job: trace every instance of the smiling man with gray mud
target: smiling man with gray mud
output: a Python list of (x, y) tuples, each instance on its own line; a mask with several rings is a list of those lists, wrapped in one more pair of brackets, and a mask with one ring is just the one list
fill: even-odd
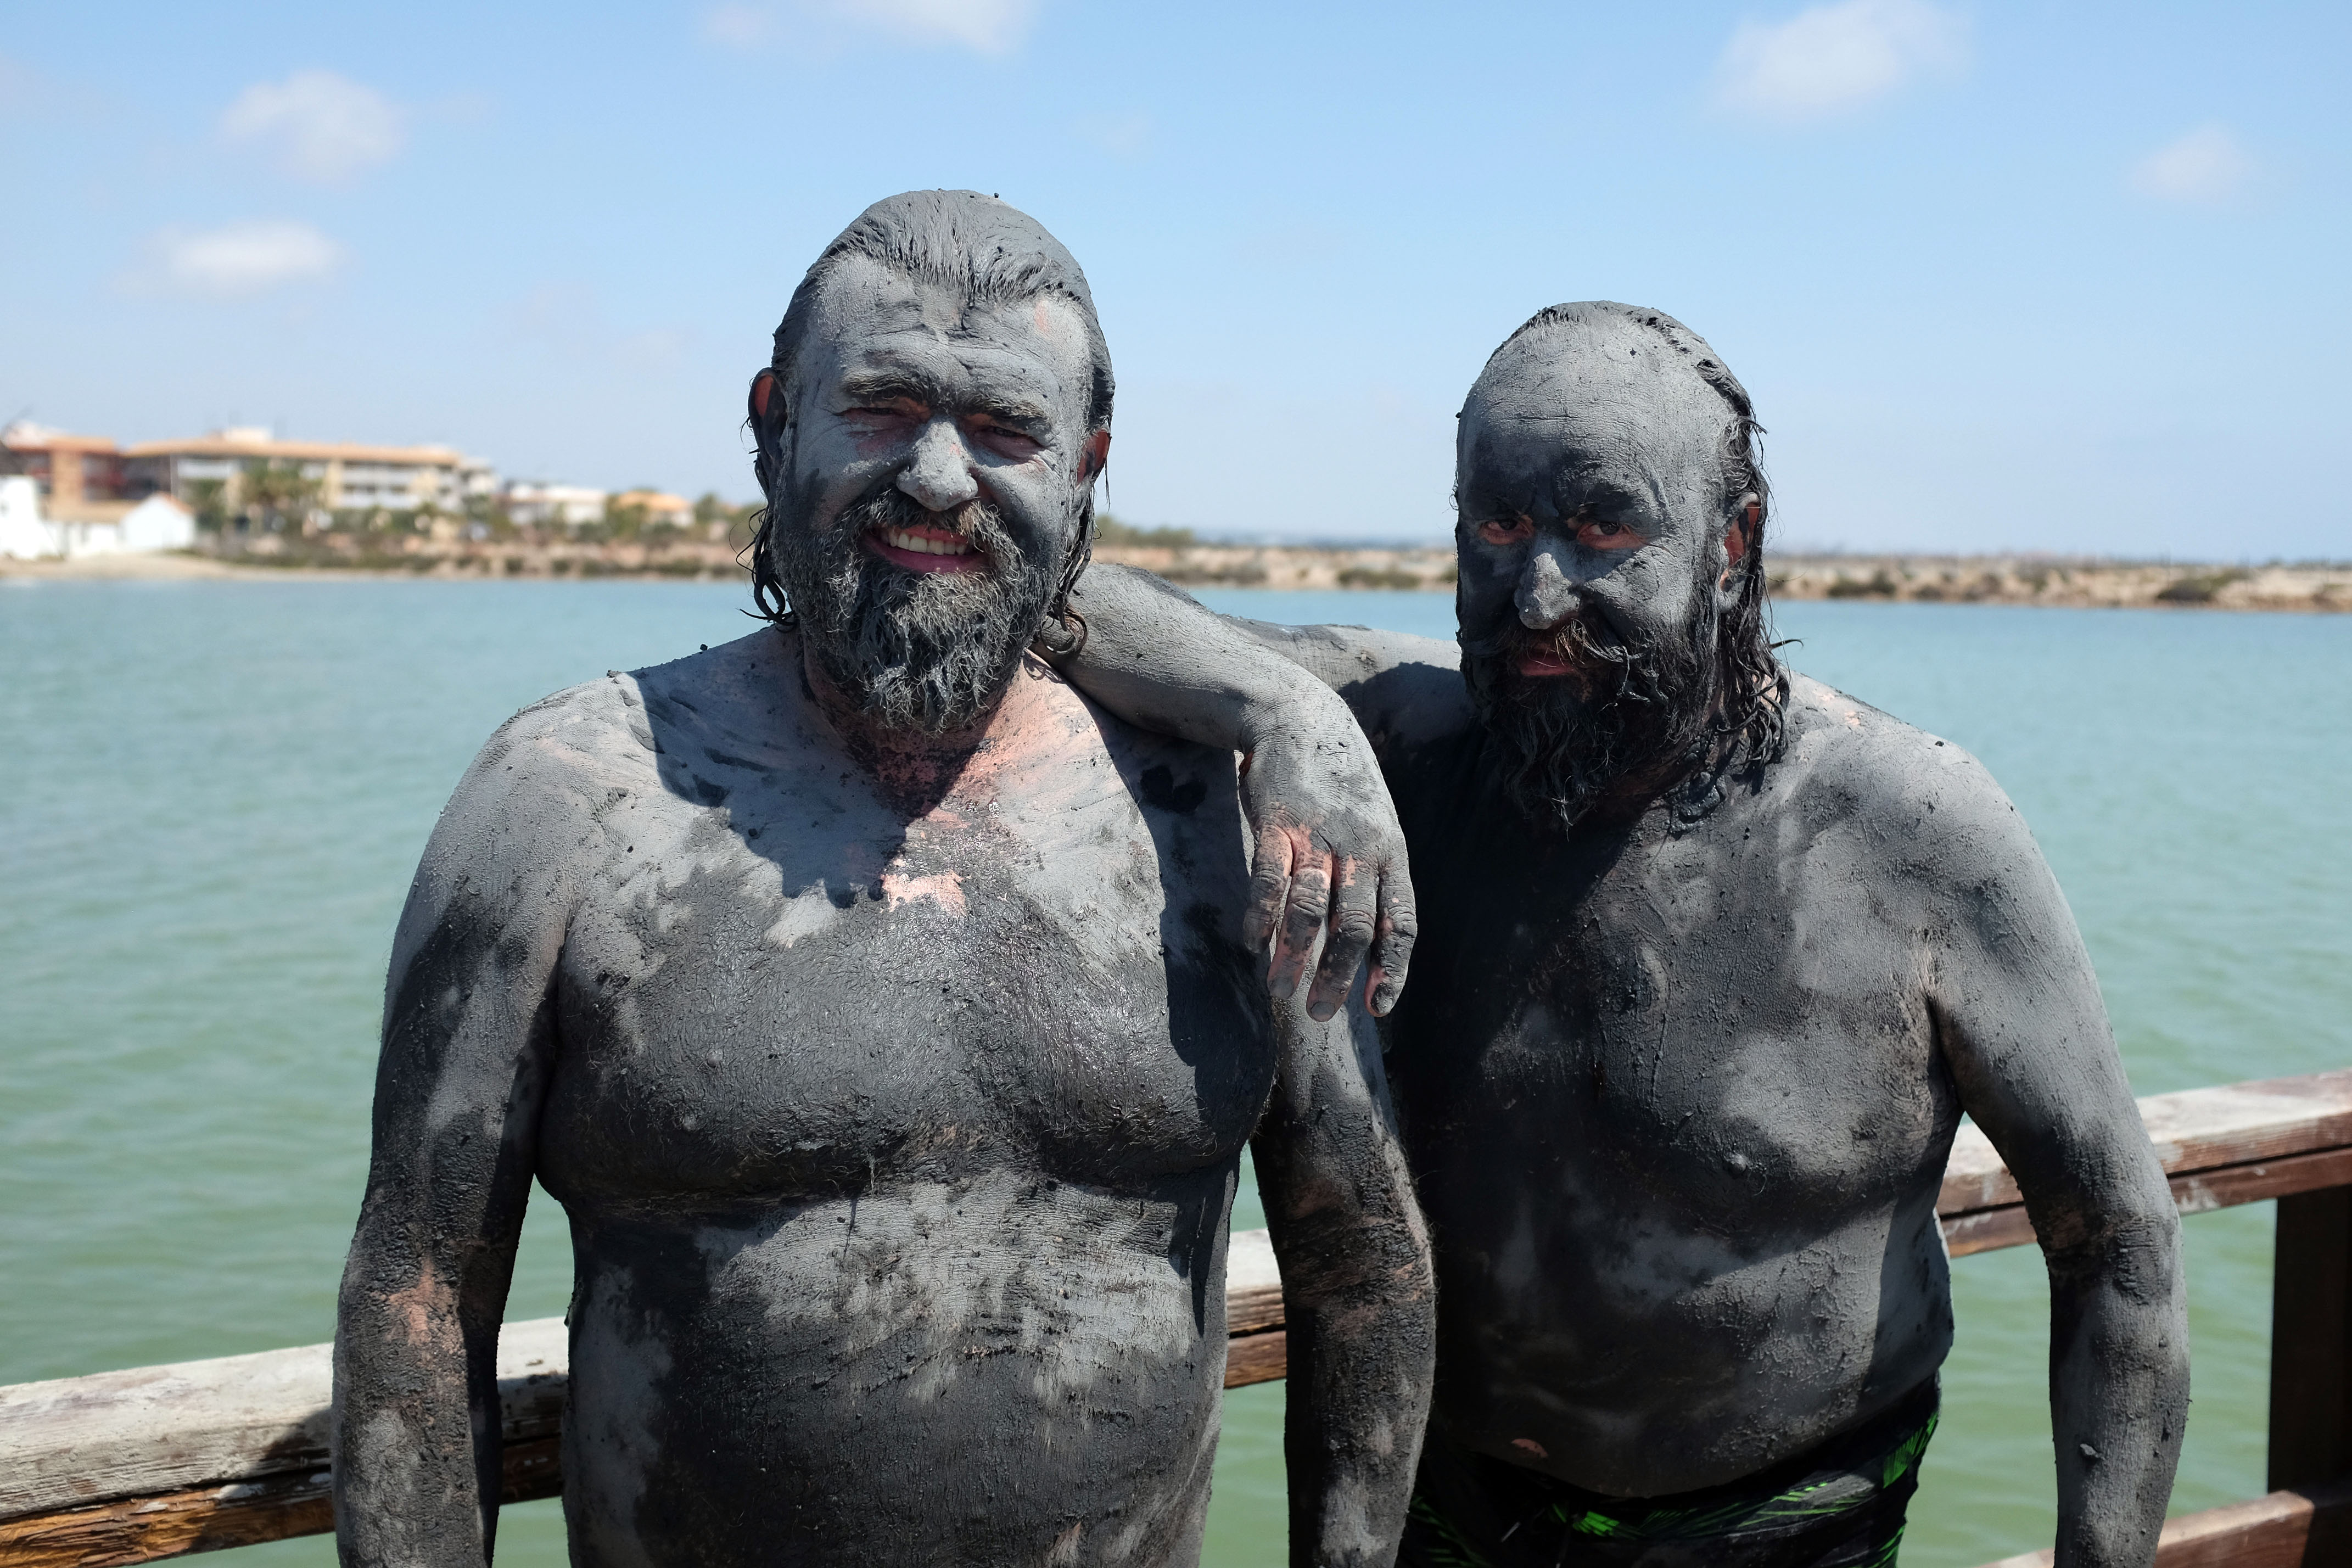
[[(1391, 908), (1385, 975), (1402, 974), (1403, 867), (1332, 865), (1328, 842), (1265, 814), (1254, 884), (1233, 753), (1130, 730), (1082, 699), (1027, 650), (1038, 637), (1069, 643), (1062, 599), (1084, 560), (1113, 401), (1109, 359), (1076, 263), (1033, 221), (986, 196), (940, 191), (877, 203), (825, 251), (795, 294), (751, 400), (767, 516), (754, 560), (760, 602), (777, 623), (721, 648), (562, 692), (511, 720), (475, 762), (435, 830), (401, 921), (392, 963), (368, 1189), (340, 1301), (334, 1478), (341, 1560), (356, 1564), (480, 1564), (492, 1544), (500, 1477), (493, 1348), (532, 1178), (566, 1206), (576, 1263), (562, 1491), (575, 1563), (1191, 1564), (1198, 1559), (1222, 1391), (1226, 1219), (1249, 1139), (1288, 1292), (1294, 1563), (1386, 1564), (1403, 1522), (1430, 1380), (1430, 1264), (1362, 1005), (1328, 1024), (1265, 996), (1267, 912), (1286, 993), (1323, 927), (1339, 931), (1312, 994), (1324, 1018)], [(1364, 752), (1349, 786), (1377, 821), (1333, 825), (1349, 844), (1395, 837)], [(1308, 789), (1275, 761), (1251, 773), (1252, 796)]]
[[(1402, 1561), (1428, 1564), (1881, 1564), (1894, 1561), (1953, 1328), (1936, 1198), (1959, 1116), (1973, 1115), (2015, 1173), (2049, 1263), (2061, 1568), (2150, 1563), (2182, 1436), (2189, 1374), (2177, 1215), (2127, 1089), (2091, 968), (2062, 895), (2014, 807), (1972, 757), (1779, 664), (1766, 635), (1761, 545), (1769, 510), (1748, 396), (1706, 342), (1661, 312), (1594, 302), (1544, 310), (1495, 353), (1459, 416), (1457, 646), (1360, 630), (1223, 622), (1150, 578), (1097, 567), (1073, 600), (1093, 635), (1066, 668), (1082, 687), (1139, 722), (1207, 741), (1236, 737), (1291, 703), (1300, 750), (1324, 748), (1296, 670), (1263, 658), (1268, 646), (1348, 700), (1398, 802), (1422, 902), (1414, 978), (1384, 1027), (1388, 1066), (1438, 1266), (1440, 1357), (1431, 1426)], [(1301, 822), (1321, 810), (1303, 794), (1286, 803)]]

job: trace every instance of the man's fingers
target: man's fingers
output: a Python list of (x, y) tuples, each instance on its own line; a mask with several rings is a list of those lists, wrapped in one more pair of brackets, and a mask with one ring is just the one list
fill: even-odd
[(1247, 952), (1265, 958), (1270, 942), (1280, 923), (1289, 895), (1293, 845), (1289, 836), (1277, 827), (1267, 827), (1258, 835), (1248, 891), (1243, 934)]
[(1374, 939), (1379, 878), (1372, 868), (1346, 860), (1335, 864), (1331, 914), (1321, 961), (1307, 1005), (1309, 1015), (1319, 1021), (1328, 1019), (1343, 1005), (1355, 976)]
[(1406, 982), (1412, 952), (1417, 934), (1417, 919), (1410, 880), (1402, 874), (1392, 871), (1383, 878), (1370, 973), (1367, 980), (1367, 1009), (1375, 1016), (1385, 1016), (1392, 1010)]
[(1287, 898), (1281, 919), (1276, 948), (1271, 969), (1271, 991), (1279, 999), (1295, 997), (1327, 921), (1329, 903), (1331, 869), (1328, 853), (1310, 843), (1295, 847)]

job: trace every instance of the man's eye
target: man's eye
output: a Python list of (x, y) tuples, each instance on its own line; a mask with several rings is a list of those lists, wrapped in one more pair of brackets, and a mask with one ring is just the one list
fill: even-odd
[(982, 420), (971, 426), (975, 434), (999, 445), (1016, 445), (1025, 447), (1035, 447), (1043, 444), (1028, 431), (1017, 426), (992, 420)]
[(1480, 525), (1478, 531), (1481, 538), (1490, 544), (1502, 545), (1521, 542), (1531, 536), (1533, 530), (1532, 525), (1526, 518), (1516, 518), (1489, 520)]
[(1603, 519), (1591, 519), (1579, 524), (1578, 534), (1580, 542), (1590, 547), (1622, 549), (1633, 547), (1643, 542), (1643, 536), (1620, 522)]

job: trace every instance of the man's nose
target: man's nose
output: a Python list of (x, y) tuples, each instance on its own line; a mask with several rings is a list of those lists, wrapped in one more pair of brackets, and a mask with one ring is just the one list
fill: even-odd
[(1524, 626), (1538, 631), (1552, 629), (1574, 616), (1580, 604), (1576, 586), (1562, 571), (1555, 548), (1540, 545), (1532, 554), (1521, 574), (1515, 596), (1515, 605)]
[(940, 416), (929, 421), (917, 439), (912, 456), (897, 479), (897, 488), (932, 512), (951, 512), (976, 498), (979, 491), (970, 451), (953, 420)]

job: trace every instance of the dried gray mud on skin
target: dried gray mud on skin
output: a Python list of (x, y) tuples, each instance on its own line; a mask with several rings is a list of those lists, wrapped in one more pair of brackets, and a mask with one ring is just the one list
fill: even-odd
[[(1946, 1153), (1964, 1110), (1991, 1135), (2023, 1190), (2051, 1268), (2062, 1563), (2151, 1562), (2183, 1430), (2189, 1374), (2177, 1218), (2127, 1090), (2092, 971), (2062, 895), (2015, 808), (1972, 757), (1822, 685), (1780, 676), (1762, 640), (1760, 564), (1769, 492), (1746, 458), (1747, 397), (1704, 342), (1662, 313), (1601, 302), (1544, 311), (1492, 358), (1461, 414), (1457, 450), (1459, 645), (1340, 626), (1287, 627), (1219, 619), (1156, 581), (1111, 568), (1090, 573), (1076, 598), (1094, 635), (1066, 668), (1082, 687), (1139, 722), (1211, 740), (1284, 733), (1267, 716), (1295, 703), (1297, 751), (1333, 746), (1313, 685), (1338, 691), (1377, 752), (1412, 854), (1422, 931), (1412, 980), (1382, 1035), (1407, 1145), (1433, 1233), (1443, 1306), (1431, 1439), (1621, 1498), (1677, 1493), (1747, 1478), (1876, 1415), (1936, 1373), (1951, 1342), (1948, 1277), (1933, 1207)], [(1287, 806), (1307, 822), (1335, 808), (1304, 773)]]
[[(753, 399), (773, 548), (799, 614), (729, 645), (559, 693), (509, 721), (460, 783), (425, 853), (392, 954), (369, 1189), (345, 1276), (337, 1342), (337, 1529), (345, 1563), (479, 1563), (496, 1524), (493, 1345), (525, 1196), (534, 1175), (568, 1212), (576, 1263), (564, 1496), (574, 1562), (1189, 1563), (1197, 1560), (1223, 1378), (1226, 1225), (1242, 1148), (1252, 1139), (1293, 1304), (1298, 1561), (1387, 1563), (1402, 1523), (1429, 1386), (1432, 1317), (1426, 1248), (1362, 1010), (1322, 1023), (1267, 996), (1263, 962), (1244, 941), (1249, 843), (1232, 752), (1145, 732), (1108, 716), (1023, 649), (1084, 536), (1110, 417), (1108, 363), (1076, 264), (1033, 221), (989, 198), (950, 191), (877, 203), (798, 294)], [(951, 554), (956, 536), (991, 540), (987, 564), (951, 582), (884, 549), (908, 526)]]

